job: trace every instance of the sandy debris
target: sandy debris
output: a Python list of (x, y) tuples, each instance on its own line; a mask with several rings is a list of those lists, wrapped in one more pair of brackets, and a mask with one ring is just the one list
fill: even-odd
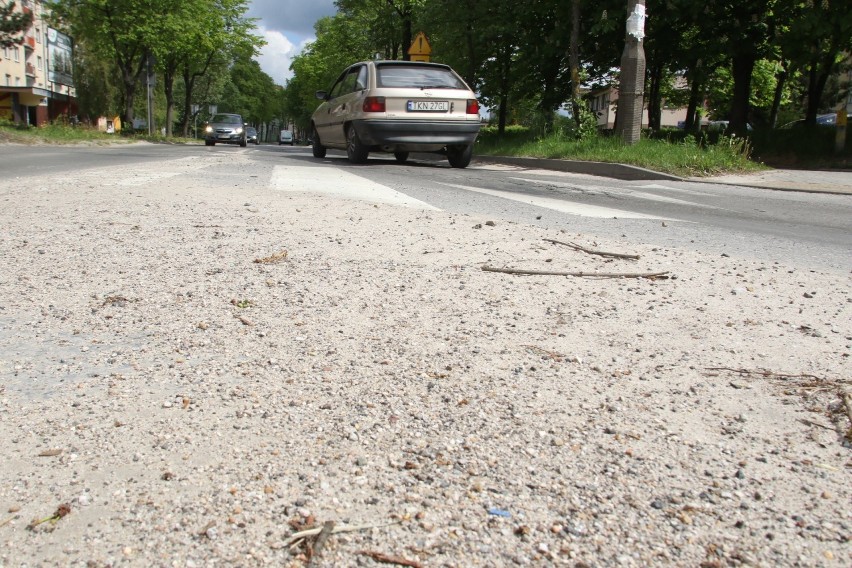
[[(847, 566), (852, 564), (849, 411), (852, 299), (849, 274), (828, 273), (554, 231), (491, 220), (298, 195), (159, 185), (118, 189), (87, 175), (77, 179), (43, 178), (23, 189), (5, 181), (0, 190), (0, 446), (0, 565), (305, 566), (316, 534), (290, 546), (291, 534), (328, 523), (354, 529), (326, 535), (312, 565), (510, 566), (517, 565), (614, 566)], [(537, 270), (670, 273), (670, 279), (608, 279), (511, 275), (481, 271), (481, 265)], [(592, 249), (638, 254), (639, 260), (603, 258), (545, 241), (567, 240)]]

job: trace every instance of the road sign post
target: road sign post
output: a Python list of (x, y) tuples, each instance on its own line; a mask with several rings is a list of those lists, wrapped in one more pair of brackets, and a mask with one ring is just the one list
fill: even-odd
[(646, 15), (645, 0), (628, 0), (628, 10), (629, 16), (626, 23), (626, 38), (621, 60), (621, 67), (618, 97), (617, 118), (619, 135), (626, 144), (631, 145), (639, 142), (641, 131), (641, 122), (644, 105), (644, 88), (646, 61), (643, 44), (645, 19)]

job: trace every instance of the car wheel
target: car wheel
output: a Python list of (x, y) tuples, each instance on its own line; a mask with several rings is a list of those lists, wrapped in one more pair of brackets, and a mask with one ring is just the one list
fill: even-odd
[(247, 140), (245, 139), (241, 139), (239, 144), (241, 148), (242, 147), (246, 147), (247, 145)]
[(312, 150), (314, 158), (325, 158), (327, 150), (320, 142), (319, 135), (314, 128), (313, 135)]
[(472, 158), (473, 145), (468, 145), (466, 146), (451, 146), (447, 148), (447, 155), (450, 165), (454, 168), (464, 168), (468, 166)]
[(394, 154), (396, 161), (400, 163), (404, 163), (408, 160), (409, 154), (409, 152), (405, 151), (396, 151), (398, 152), (394, 152)]
[(208, 146), (213, 146), (215, 145), (215, 141), (209, 140), (205, 140), (205, 145)]
[(347, 132), (347, 156), (350, 162), (356, 164), (361, 164), (367, 161), (369, 150), (361, 141), (354, 126), (350, 126)]

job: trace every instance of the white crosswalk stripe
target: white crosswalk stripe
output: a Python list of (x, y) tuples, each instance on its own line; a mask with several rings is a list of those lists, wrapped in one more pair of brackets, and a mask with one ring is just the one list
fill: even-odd
[(388, 204), (426, 210), (439, 210), (430, 204), (418, 200), (385, 186), (335, 167), (321, 165), (315, 166), (286, 166), (280, 165), (274, 167), (270, 182), (272, 188), (279, 191), (306, 192), (320, 193), (341, 198)]
[(443, 185), (520, 202), (539, 207), (547, 208), (569, 214), (588, 217), (601, 218), (672, 220), (665, 217), (656, 216), (609, 208), (572, 202), (562, 199), (518, 194), (518, 193), (461, 185), (440, 183)]

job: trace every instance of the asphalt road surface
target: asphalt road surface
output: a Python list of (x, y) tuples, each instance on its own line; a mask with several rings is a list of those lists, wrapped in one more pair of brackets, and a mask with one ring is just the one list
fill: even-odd
[[(608, 178), (476, 162), (464, 170), (453, 169), (436, 156), (415, 155), (407, 164), (397, 164), (392, 155), (373, 154), (366, 165), (352, 166), (342, 153), (330, 152), (326, 159), (314, 159), (309, 147), (264, 145), (241, 148), (229, 145), (158, 145), (145, 143), (102, 147), (5, 145), (0, 156), (0, 170), (5, 179), (15, 178), (26, 184), (28, 178), (42, 174), (98, 172), (104, 183), (130, 185), (143, 192), (146, 183), (168, 183), (177, 189), (199, 184), (239, 191), (240, 187), (267, 188), (271, 192), (307, 191), (335, 194), (345, 198), (447, 211), (471, 216), (471, 225), (486, 220), (536, 225), (590, 238), (617, 238), (661, 246), (683, 247), (706, 252), (767, 261), (782, 261), (804, 269), (849, 271), (852, 266), (852, 196), (785, 192), (725, 185), (666, 181), (622, 181)], [(126, 180), (124, 172), (135, 165), (163, 162), (162, 175), (148, 180)], [(222, 160), (215, 167), (198, 170), (169, 169), (169, 165), (211, 153)]]

